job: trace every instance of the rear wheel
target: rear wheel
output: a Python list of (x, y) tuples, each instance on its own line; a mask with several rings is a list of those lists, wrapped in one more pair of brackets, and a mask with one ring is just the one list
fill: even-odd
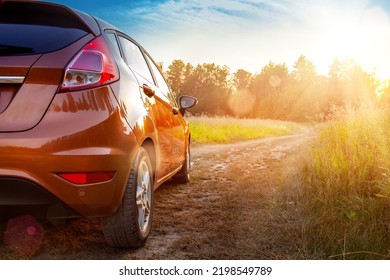
[(136, 161), (131, 171), (126, 188), (121, 206), (113, 215), (102, 220), (103, 233), (107, 241), (111, 246), (125, 248), (136, 248), (143, 245), (149, 235), (151, 227), (153, 212), (153, 175), (152, 166), (148, 154), (145, 149), (141, 147)]
[(173, 178), (174, 182), (182, 184), (188, 183), (190, 180), (190, 147), (189, 142), (187, 146), (185, 160), (182, 167), (179, 171)]

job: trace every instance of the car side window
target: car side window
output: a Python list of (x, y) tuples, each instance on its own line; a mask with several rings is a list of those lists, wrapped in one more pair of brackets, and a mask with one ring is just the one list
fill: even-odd
[(121, 36), (118, 36), (122, 49), (125, 60), (130, 67), (147, 80), (153, 84), (154, 84), (153, 78), (150, 72), (149, 68), (141, 51), (138, 46), (129, 40)]
[(170, 89), (165, 80), (159, 69), (153, 61), (147, 54), (146, 56), (148, 61), (157, 82), (158, 86), (160, 90), (164, 95), (167, 98), (171, 101), (174, 106), (178, 107), (178, 104), (176, 100), (175, 96)]
[(113, 33), (108, 31), (107, 33), (106, 31), (106, 34), (113, 46), (115, 51), (118, 55), (120, 58), (121, 56), (119, 47), (116, 37), (117, 36)]
[(162, 93), (167, 97), (169, 98), (170, 96), (170, 90), (167, 84), (160, 71), (156, 65), (151, 59), (150, 57), (146, 55), (148, 61), (153, 73), (157, 83), (157, 85)]

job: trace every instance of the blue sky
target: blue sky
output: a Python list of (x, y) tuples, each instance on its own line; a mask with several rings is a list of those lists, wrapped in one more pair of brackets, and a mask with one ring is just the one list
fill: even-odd
[(94, 15), (119, 27), (144, 46), (157, 61), (163, 61), (166, 67), (174, 59), (180, 59), (194, 64), (208, 62), (212, 62), (230, 67), (232, 71), (242, 68), (252, 72), (260, 72), (262, 67), (271, 60), (277, 63), (285, 62), (290, 69), (301, 54), (305, 55), (317, 65), (318, 72), (326, 74), (334, 58), (351, 58), (356, 60), (368, 71), (375, 70), (381, 76), (390, 77), (390, 1), (368, 0), (329, 0), (325, 1), (315, 0), (201, 0), (121, 1), (117, 0), (103, 1), (58, 0), (53, 2), (61, 3)]

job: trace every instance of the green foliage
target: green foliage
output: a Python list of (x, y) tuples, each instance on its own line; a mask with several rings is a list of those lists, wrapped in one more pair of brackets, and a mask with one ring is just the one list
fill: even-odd
[(256, 95), (255, 107), (252, 112), (252, 117), (279, 119), (285, 119), (284, 116), (286, 112), (286, 104), (283, 99), (288, 83), (288, 67), (284, 64), (274, 64), (273, 62), (269, 62), (266, 66), (263, 67), (261, 73), (256, 75), (249, 86), (249, 90)]
[(303, 55), (301, 55), (295, 63), (294, 65), (294, 69), (292, 72), (292, 76), (296, 81), (301, 83), (304, 84), (308, 84), (314, 82), (317, 77), (317, 74), (315, 65), (308, 59)]
[(206, 113), (216, 115), (214, 114), (223, 115), (228, 113), (228, 109), (227, 102), (230, 95), (229, 74), (230, 76), (229, 69), (225, 66), (221, 67), (213, 63), (207, 64), (200, 64), (195, 67), (188, 63), (186, 64), (180, 60), (174, 60), (166, 72), (167, 80), (176, 96), (187, 95), (191, 95), (197, 98), (199, 102), (197, 106), (193, 109), (191, 111), (196, 114)]
[(253, 76), (250, 72), (247, 71), (242, 69), (238, 69), (233, 75), (232, 82), (234, 86), (237, 91), (247, 89), (249, 86), (252, 80)]
[(181, 87), (185, 79), (185, 75), (184, 74), (186, 67), (185, 63), (181, 60), (174, 60), (168, 68), (168, 70), (166, 73), (166, 78), (168, 82), (170, 85), (170, 87), (174, 94), (179, 95), (181, 90)]
[(306, 222), (304, 229), (310, 245), (313, 251), (321, 252), (324, 257), (364, 259), (379, 258), (388, 258), (390, 249), (390, 157), (390, 115), (386, 112), (370, 108), (361, 108), (339, 113), (338, 119), (320, 127), (319, 135), (302, 167), (302, 177), (304, 184), (301, 203)]
[(239, 68), (235, 73), (231, 74), (229, 68), (211, 63), (198, 64), (194, 66), (181, 60), (174, 60), (166, 73), (167, 80), (176, 96), (185, 95), (192, 95), (198, 98), (199, 104), (191, 112), (198, 115), (202, 114), (251, 118), (262, 118), (299, 121), (312, 120), (326, 120), (330, 117), (329, 112), (336, 106), (340, 108), (351, 105), (365, 104), (369, 99), (372, 103), (378, 101), (378, 93), (382, 93), (381, 104), (389, 104), (389, 89), (385, 87), (374, 78), (373, 74), (367, 74), (354, 60), (343, 60), (335, 59), (330, 67), (328, 76), (319, 75), (314, 64), (302, 54), (294, 64), (291, 72), (284, 63), (276, 64), (271, 61), (261, 69), (260, 73), (254, 74)]
[(191, 139), (192, 143), (197, 144), (222, 143), (227, 143), (273, 136), (280, 136), (290, 134), (297, 130), (297, 125), (289, 122), (276, 121), (253, 119), (239, 119), (226, 117), (224, 118), (198, 117), (193, 117), (189, 119), (191, 131)]

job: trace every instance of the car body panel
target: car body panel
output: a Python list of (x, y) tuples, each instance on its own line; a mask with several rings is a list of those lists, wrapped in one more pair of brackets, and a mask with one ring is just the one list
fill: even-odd
[[(121, 200), (124, 188), (119, 188), (127, 179), (131, 162), (134, 160), (138, 143), (126, 121), (121, 117), (116, 105), (116, 100), (108, 87), (74, 93), (56, 95), (44, 119), (34, 129), (23, 132), (2, 134), (0, 141), (0, 176), (10, 176), (30, 180), (41, 185), (51, 193), (58, 197), (69, 206), (84, 216), (95, 216), (112, 214), (117, 208)], [(55, 174), (61, 172), (89, 172), (106, 170), (108, 171), (120, 165), (124, 168), (116, 168), (116, 173), (112, 181), (94, 185), (86, 185), (81, 187), (67, 182)]]
[[(7, 205), (6, 193), (1, 193), (7, 183), (17, 187), (17, 180), (29, 182), (23, 186), (35, 185), (54, 196), (62, 203), (82, 216), (104, 217), (112, 215), (120, 207), (131, 170), (141, 146), (147, 150), (153, 167), (154, 189), (172, 177), (183, 166), (190, 137), (188, 124), (179, 111), (175, 100), (169, 93), (161, 91), (151, 65), (152, 61), (146, 59), (148, 53), (132, 39), (111, 25), (83, 13), (56, 4), (33, 2), (50, 11), (54, 6), (58, 13), (71, 14), (89, 30), (88, 34), (61, 49), (41, 54), (0, 56), (0, 76), (20, 76), (25, 77), (23, 84), (0, 84), (0, 194), (5, 197), (0, 198), (0, 205)], [(68, 65), (88, 43), (98, 37), (103, 37), (115, 62), (118, 72), (118, 77), (110, 83), (88, 88), (63, 92), (59, 90), (65, 78)], [(108, 38), (106, 31), (124, 36), (139, 48), (144, 58), (151, 78), (146, 79), (123, 58), (122, 46), (117, 40), (118, 46)], [(69, 181), (58, 175), (65, 173), (93, 173), (95, 172), (112, 172), (116, 174), (110, 179), (96, 183), (80, 184)], [(27, 200), (22, 195), (19, 202), (13, 191), (13, 199), (7, 203), (22, 206)], [(154, 94), (148, 97), (143, 90), (144, 83), (153, 90)], [(7, 95), (12, 96), (2, 112), (1, 102)], [(48, 216), (61, 216), (61, 212), (48, 211)]]
[[(54, 52), (42, 55), (37, 60), (34, 54), (31, 59), (27, 56), (19, 57), (11, 66), (7, 67), (3, 64), (3, 58), (1, 61), (1, 70), (2, 76), (8, 76), (19, 75), (15, 69), (18, 66), (16, 61), (20, 61), (21, 69), (25, 70), (28, 66), (23, 60), (24, 57), (28, 63), (36, 59), (30, 67), (24, 81), (6, 110), (0, 114), (0, 132), (22, 131), (30, 129), (36, 125), (42, 118), (48, 108), (62, 81), (63, 77), (63, 69), (74, 55), (79, 50), (86, 44), (93, 39), (93, 35), (87, 35), (73, 44), (61, 50)], [(8, 56), (6, 62), (8, 66), (9, 57)]]

